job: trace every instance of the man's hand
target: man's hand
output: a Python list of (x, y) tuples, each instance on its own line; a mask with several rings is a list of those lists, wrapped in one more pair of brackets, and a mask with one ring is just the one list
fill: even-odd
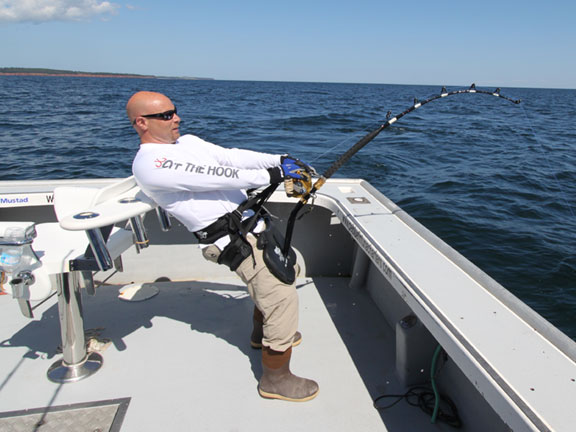
[(311, 181), (311, 177), (317, 174), (313, 167), (299, 160), (288, 155), (281, 156), (281, 164), (280, 166), (268, 169), (270, 176), (270, 183), (279, 183), (285, 180), (297, 180), (301, 181), (306, 180)]
[(290, 197), (301, 197), (309, 192), (312, 187), (312, 176), (317, 174), (314, 168), (303, 162), (289, 155), (281, 156), (281, 164), (280, 168), (284, 182), (286, 195)]
[(285, 180), (287, 178), (302, 180), (305, 178), (302, 173), (302, 169), (311, 176), (316, 175), (316, 172), (313, 167), (289, 155), (281, 156), (281, 167), (283, 171)]

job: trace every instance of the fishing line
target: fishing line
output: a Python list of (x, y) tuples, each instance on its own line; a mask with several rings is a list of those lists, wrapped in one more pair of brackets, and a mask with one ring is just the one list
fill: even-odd
[(488, 95), (504, 99), (515, 104), (519, 104), (521, 100), (516, 100), (500, 94), (500, 87), (493, 91), (480, 90), (476, 88), (475, 84), (471, 84), (470, 88), (450, 91), (443, 87), (440, 94), (430, 97), (422, 102), (415, 98), (413, 105), (393, 118), (389, 110), (386, 116), (386, 122), (370, 132), (358, 141), (334, 162), (320, 177), (314, 184), (309, 191), (302, 196), (292, 211), (288, 220), (285, 237), (284, 246), (282, 252), (284, 256), (288, 256), (295, 222), (300, 210), (315, 194), (338, 169), (360, 150), (370, 142), (385, 129), (406, 115), (419, 108), (431, 102), (453, 95), (471, 93)]
[(549, 155), (540, 139), (538, 137), (533, 127), (532, 122), (524, 106), (522, 106), (522, 109), (531, 132), (541, 149), (547, 164), (549, 170), (553, 177), (560, 192), (560, 195), (572, 217), (572, 218), (576, 218), (574, 211), (567, 198), (565, 191), (556, 174), (554, 173)]
[[(355, 138), (351, 137), (347, 137), (332, 147), (313, 159), (310, 160), (310, 162), (315, 162), (329, 154), (331, 154), (337, 149), (341, 147), (342, 147), (350, 142)], [(367, 132), (372, 127), (368, 126), (361, 131), (362, 132)]]

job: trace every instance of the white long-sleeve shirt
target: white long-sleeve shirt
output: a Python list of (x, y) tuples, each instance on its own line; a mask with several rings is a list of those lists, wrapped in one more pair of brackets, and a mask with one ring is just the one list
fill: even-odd
[(136, 181), (142, 190), (159, 205), (185, 225), (189, 231), (194, 232), (204, 228), (214, 222), (221, 216), (236, 209), (246, 198), (246, 189), (261, 187), (270, 183), (270, 175), (266, 169), (281, 165), (281, 156), (240, 149), (227, 149), (208, 142), (194, 135), (184, 135), (179, 138), (175, 144), (142, 143), (134, 160), (132, 168)]

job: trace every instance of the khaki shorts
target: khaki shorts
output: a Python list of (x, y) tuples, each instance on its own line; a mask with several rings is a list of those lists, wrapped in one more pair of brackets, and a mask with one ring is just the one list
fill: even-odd
[[(270, 273), (263, 260), (262, 251), (256, 247), (256, 238), (250, 233), (247, 238), (252, 246), (254, 257), (249, 256), (241, 263), (236, 272), (247, 286), (248, 291), (256, 306), (262, 313), (264, 318), (263, 333), (263, 345), (275, 351), (283, 352), (292, 346), (293, 337), (298, 328), (298, 299), (295, 284), (289, 285), (283, 283)], [(203, 256), (208, 260), (216, 263), (221, 252), (214, 244), (203, 249)]]

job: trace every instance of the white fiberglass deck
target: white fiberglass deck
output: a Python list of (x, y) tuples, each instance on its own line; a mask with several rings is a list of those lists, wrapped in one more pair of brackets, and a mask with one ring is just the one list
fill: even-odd
[[(152, 228), (151, 247), (136, 258), (126, 253), (122, 283), (156, 279), (164, 274), (175, 280), (198, 279), (194, 282), (159, 284), (161, 294), (143, 303), (124, 303), (117, 299), (118, 287), (101, 288), (95, 297), (85, 297), (85, 329), (104, 328), (101, 335), (114, 343), (104, 353), (104, 368), (83, 382), (61, 386), (49, 383), (44, 374), (59, 355), (53, 355), (60, 340), (55, 299), (37, 309), (34, 322), (21, 317), (15, 300), (0, 295), (0, 423), (4, 412), (130, 398), (121, 431), (174, 430), (266, 430), (332, 430), (409, 431), (450, 430), (446, 425), (432, 425), (428, 416), (403, 401), (381, 415), (372, 406), (372, 399), (378, 395), (404, 393), (406, 389), (397, 384), (395, 356), (395, 328), (407, 314), (415, 314), (431, 335), (411, 341), (415, 347), (426, 341), (439, 343), (448, 355), (439, 384), (455, 398), (466, 431), (573, 430), (576, 359), (576, 345), (511, 294), (363, 181), (331, 180), (316, 198), (316, 210), (308, 214), (295, 233), (294, 243), (304, 257), (308, 275), (352, 275), (351, 283), (362, 290), (348, 288), (348, 278), (317, 278), (300, 281), (301, 330), (305, 341), (294, 350), (293, 372), (320, 382), (320, 396), (311, 402), (298, 404), (260, 399), (256, 389), (261, 370), (260, 353), (249, 348), (252, 304), (239, 281), (221, 265), (208, 268), (188, 234), (177, 227), (167, 234)], [(273, 197), (274, 214), (287, 216), (287, 198), (280, 193)], [(11, 208), (6, 220), (26, 220), (29, 209)], [(368, 292), (379, 306), (368, 299)]]
[(46, 370), (61, 354), (55, 354), (59, 343), (58, 311), (54, 298), (37, 309), (35, 320), (28, 320), (21, 316), (16, 302), (7, 295), (0, 296), (0, 342), (0, 413), (125, 398), (131, 398), (120, 431), (259, 431), (273, 427), (275, 431), (316, 430), (344, 431), (427, 430), (431, 422), (423, 412), (402, 402), (386, 414), (386, 426), (379, 412), (371, 406), (374, 395), (399, 391), (395, 382), (389, 339), (392, 335), (380, 314), (365, 293), (349, 289), (346, 279), (327, 278), (299, 280), (302, 344), (294, 349), (292, 367), (294, 373), (318, 380), (321, 394), (314, 400), (304, 404), (262, 399), (257, 392), (258, 377), (261, 373), (260, 352), (249, 347), (252, 303), (240, 282), (228, 277), (223, 283), (199, 281), (155, 284), (161, 291), (156, 297), (140, 302), (127, 302), (117, 299), (119, 286), (102, 286), (94, 297), (84, 295), (85, 329), (94, 330), (113, 342), (103, 351), (104, 367), (94, 375), (80, 382), (60, 385), (47, 381)]

